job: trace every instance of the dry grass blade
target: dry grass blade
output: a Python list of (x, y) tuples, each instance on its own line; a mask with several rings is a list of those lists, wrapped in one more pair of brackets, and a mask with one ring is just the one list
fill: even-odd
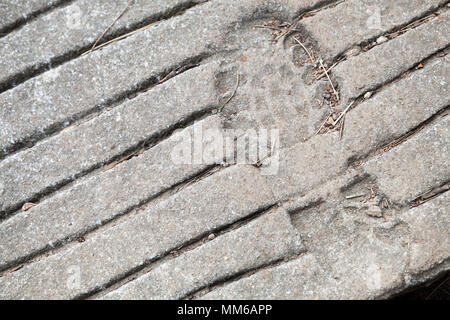
[(316, 132), (316, 135), (319, 134), (319, 133), (321, 130), (325, 125), (328, 121), (328, 120), (332, 114), (332, 113), (331, 111), (324, 121), (320, 127)]
[(323, 64), (323, 60), (321, 59), (319, 59), (319, 62), (324, 71), (324, 72), (328, 79), (330, 83), (334, 93), (337, 101), (339, 101), (339, 95), (335, 88), (329, 75), (324, 65)]
[(340, 115), (337, 120), (333, 123), (333, 127), (336, 126), (337, 122), (338, 124), (339, 122), (344, 115), (345, 117), (345, 115), (353, 104), (354, 104), (354, 101), (350, 103), (347, 107)]
[(304, 49), (310, 58), (312, 63), (315, 64), (316, 64), (314, 59), (310, 52), (309, 51), (304, 44), (299, 41), (296, 37), (292, 38), (299, 44), (301, 45), (303, 49)]
[[(339, 62), (335, 62), (337, 63), (334, 63), (331, 67), (326, 70), (327, 74), (329, 72), (338, 65)], [(320, 80), (322, 78), (326, 75), (325, 71), (317, 77), (316, 76), (316, 80)]]
[[(95, 51), (114, 42), (121, 40), (130, 36), (138, 32), (148, 28), (155, 25), (159, 23), (160, 22), (154, 22), (138, 29), (132, 31), (126, 34), (120, 36), (95, 47), (92, 51)], [(82, 54), (82, 56), (83, 56), (91, 52), (91, 50), (88, 51)]]
[(98, 43), (104, 36), (112, 27), (123, 15), (128, 9), (131, 5), (134, 0), (129, 0), (127, 5), (122, 11), (115, 19), (104, 31), (97, 39), (92, 47), (87, 53), (91, 53), (96, 47)]

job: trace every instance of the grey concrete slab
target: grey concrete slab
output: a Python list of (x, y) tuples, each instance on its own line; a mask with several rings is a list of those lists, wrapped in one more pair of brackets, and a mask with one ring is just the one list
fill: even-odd
[[(82, 0), (74, 2), (67, 6), (55, 9), (49, 13), (32, 21), (19, 30), (0, 39), (0, 74), (1, 72), (0, 83), (13, 81), (23, 73), (31, 72), (43, 66), (49, 66), (66, 55), (80, 54), (90, 49), (103, 32), (110, 26), (127, 5), (128, 1)], [(102, 39), (105, 41), (118, 32), (124, 33), (128, 30), (131, 31), (133, 26), (137, 26), (155, 21), (167, 15), (171, 12), (189, 5), (194, 1), (181, 0), (157, 1), (137, 0), (130, 5), (127, 10), (112, 26)], [(25, 1), (31, 3), (36, 1)]]
[[(112, 33), (137, 28), (136, 21), (163, 18), (161, 22), (80, 58), (76, 48), (88, 48), (98, 32), (126, 5), (125, 1), (78, 0), (36, 16), (0, 40), (8, 44), (6, 65), (18, 76), (21, 68), (33, 68), (58, 56), (69, 61), (48, 71), (27, 69), (19, 85), (0, 93), (0, 210), (12, 215), (0, 218), (0, 298), (47, 299), (94, 298), (179, 298), (196, 291), (195, 298), (375, 299), (388, 297), (450, 270), (448, 226), (448, 138), (448, 24), (447, 1), (347, 0), (333, 7), (329, 1), (213, 0), (206, 2), (137, 2), (113, 27)], [(346, 50), (346, 58), (332, 72), (333, 83), (341, 90), (342, 102), (333, 106), (329, 79), (316, 80), (318, 72), (302, 46), (289, 35), (276, 43), (270, 40), (301, 14), (318, 8), (299, 22), (298, 36), (317, 58), (334, 59)], [(264, 129), (279, 129), (280, 144), (273, 146), (274, 140), (244, 141), (244, 148), (275, 149), (269, 157), (243, 160), (239, 139)], [(330, 113), (334, 118), (348, 102), (370, 90), (346, 115), (343, 131), (315, 134)], [(441, 14), (393, 39), (386, 33), (433, 12)], [(85, 33), (68, 29), (80, 22), (75, 6), (88, 7), (98, 3), (101, 13), (93, 9), (80, 18), (86, 22)], [(175, 70), (176, 76), (145, 93), (141, 91)], [(246, 164), (235, 165), (231, 156), (221, 167), (223, 155), (218, 148)], [(191, 8), (173, 17), (173, 9)], [(22, 210), (12, 211), (31, 199), (36, 204), (26, 204)], [(210, 127), (216, 134), (202, 135)], [(50, 46), (38, 48), (47, 38)], [(370, 45), (363, 51), (355, 44)]]
[(276, 208), (236, 230), (231, 231), (212, 240), (199, 247), (163, 264), (144, 275), (107, 294), (103, 299), (179, 299), (214, 282), (263, 265), (301, 253), (304, 249), (298, 231), (292, 226), (289, 214), (283, 208)]
[(26, 266), (12, 273), (7, 274), (0, 278), (0, 298), (5, 299), (63, 299), (72, 298), (99, 288), (147, 262), (217, 228), (234, 222), (269, 205), (272, 194), (268, 187), (257, 173), (257, 169), (250, 166), (235, 166), (222, 171), (180, 191), (170, 198), (154, 206), (153, 205), (128, 220), (58, 253)]
[(353, 46), (382, 34), (394, 28), (408, 23), (414, 20), (446, 3), (446, 0), (400, 0), (396, 1), (374, 0), (348, 0), (332, 9), (323, 11), (318, 13), (309, 19), (306, 19), (299, 24), (304, 28), (307, 34), (316, 42), (319, 53), (322, 58), (327, 60), (335, 58)]
[[(1, 94), (0, 95), (0, 148), (5, 155), (22, 143), (42, 138), (48, 132), (52, 132), (52, 127), (63, 127), (86, 114), (103, 107), (120, 98), (152, 79), (159, 77), (184, 63), (225, 50), (232, 50), (258, 43), (260, 39), (233, 37), (233, 28), (247, 22), (275, 15), (288, 19), (292, 18), (302, 9), (320, 1), (312, 0), (300, 3), (288, 1), (274, 5), (270, 1), (262, 2), (253, 0), (244, 2), (238, 1), (225, 2), (219, 1), (210, 2), (192, 9), (184, 14), (137, 33), (122, 41), (117, 42), (100, 50), (66, 63)], [(155, 44), (148, 47), (142, 43)]]
[[(429, 118), (449, 104), (449, 100), (446, 94), (449, 71), (447, 58), (438, 58), (423, 69), (413, 73), (410, 77), (397, 82), (389, 86), (371, 99), (360, 104), (346, 115), (345, 126), (342, 140), (339, 139), (339, 133), (337, 132), (331, 134), (314, 136), (305, 143), (301, 142), (291, 148), (281, 149), (279, 153), (279, 170), (277, 175), (270, 175), (266, 177), (269, 183), (273, 188), (275, 195), (281, 198), (291, 195), (304, 192), (314, 186), (327, 180), (345, 170), (351, 162), (355, 161), (382, 146), (399, 137)], [(272, 159), (268, 158), (265, 165), (270, 165)], [(420, 95), (414, 94), (420, 90)]]
[(41, 12), (46, 11), (56, 5), (61, 3), (68, 2), (63, 0), (35, 0), (31, 1), (27, 0), (3, 0), (0, 4), (0, 14), (1, 18), (0, 23), (0, 30), (4, 29), (13, 28), (14, 26), (24, 22), (28, 18), (33, 16)]
[[(130, 210), (175, 185), (195, 175), (215, 163), (212, 159), (196, 164), (175, 163), (172, 159), (172, 153), (175, 148), (185, 143), (181, 138), (188, 134), (192, 137), (195, 126), (204, 130), (214, 129), (221, 130), (222, 126), (221, 120), (216, 116), (212, 116), (189, 127), (152, 148), (127, 161), (120, 163), (113, 167), (104, 169), (93, 176), (82, 181), (33, 207), (27, 211), (20, 212), (0, 225), (0, 233), (2, 240), (0, 247), (0, 269), (16, 261), (47, 248), (52, 248), (55, 244), (62, 243), (67, 239), (73, 239), (86, 232)], [(205, 139), (204, 144), (205, 149), (211, 143)]]
[(375, 47), (368, 52), (354, 57), (351, 57), (346, 61), (338, 65), (333, 71), (335, 76), (340, 80), (341, 94), (343, 100), (342, 104), (346, 105), (351, 101), (366, 92), (372, 90), (385, 83), (397, 77), (412, 68), (418, 65), (420, 61), (437, 52), (447, 47), (450, 42), (450, 35), (447, 31), (450, 27), (450, 15), (449, 10), (445, 10), (441, 15), (431, 21), (412, 30), (379, 46)]
[[(21, 205), (25, 202), (39, 194), (60, 184), (71, 180), (79, 174), (97, 167), (131, 149), (136, 148), (144, 142), (154, 137), (158, 137), (173, 126), (197, 114), (205, 113), (220, 104), (214, 90), (214, 63), (191, 70), (156, 87), (149, 91), (123, 103), (119, 106), (77, 126), (73, 126), (31, 148), (12, 155), (0, 163), (0, 179), (5, 183), (5, 189), (0, 198), (0, 213)], [(191, 77), (199, 78), (194, 82), (190, 81)]]

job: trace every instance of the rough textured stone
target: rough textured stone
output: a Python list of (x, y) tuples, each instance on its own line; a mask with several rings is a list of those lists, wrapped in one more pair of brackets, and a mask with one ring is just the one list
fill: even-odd
[(35, 0), (31, 1), (27, 0), (3, 0), (0, 4), (0, 14), (1, 18), (0, 25), (0, 30), (6, 28), (13, 26), (40, 12), (46, 11), (48, 9), (60, 3), (69, 2), (62, 0)]
[[(360, 104), (346, 115), (344, 135), (341, 141), (338, 134), (316, 135), (306, 142), (298, 144), (290, 148), (279, 150), (279, 171), (277, 175), (267, 176), (268, 183), (272, 186), (275, 195), (281, 198), (307, 191), (312, 187), (331, 178), (346, 169), (350, 161), (355, 161), (409, 131), (449, 104), (449, 98), (446, 94), (448, 77), (449, 77), (448, 58), (439, 58), (410, 76), (389, 86), (371, 99)], [(268, 158), (267, 163), (273, 161)], [(421, 95), (415, 95), (418, 91)]]
[(406, 260), (406, 251), (399, 243), (392, 243), (386, 238), (382, 238), (373, 231), (363, 233), (355, 227), (348, 229), (340, 229), (341, 232), (350, 232), (354, 237), (348, 239), (351, 244), (341, 241), (333, 236), (327, 251), (319, 253), (335, 257), (332, 270), (323, 265), (323, 262), (318, 260), (315, 254), (308, 254), (296, 260), (257, 273), (251, 276), (217, 289), (201, 298), (206, 299), (360, 299), (374, 297), (387, 286), (391, 286), (393, 282), (398, 284), (402, 281), (401, 272)]
[(135, 280), (108, 294), (103, 298), (110, 299), (178, 299), (213, 282), (262, 265), (298, 254), (304, 249), (299, 234), (292, 226), (289, 215), (285, 210), (278, 208), (271, 211), (244, 226), (218, 237), (212, 241), (167, 262)]
[[(312, 0), (300, 3), (296, 1), (287, 1), (275, 4), (270, 1), (253, 1), (210, 2), (190, 10), (184, 14), (137, 33), (123, 40), (112, 44), (100, 50), (66, 63), (1, 94), (0, 95), (0, 148), (5, 154), (18, 143), (34, 139), (52, 130), (52, 126), (65, 126), (75, 119), (107, 104), (134, 90), (151, 79), (157, 78), (186, 62), (223, 51), (227, 51), (249, 46), (258, 42), (261, 38), (241, 37), (229, 33), (233, 28), (251, 20), (260, 19), (274, 15), (290, 19), (303, 8), (321, 0)], [(155, 46), (143, 46), (142, 43), (151, 43)]]
[[(0, 298), (5, 299), (43, 299), (72, 298), (100, 287), (146, 262), (172, 250), (196, 237), (207, 235), (209, 231), (232, 223), (268, 206), (272, 195), (268, 187), (257, 173), (255, 168), (248, 166), (234, 166), (180, 191), (170, 198), (139, 213), (128, 220), (74, 246), (54, 255), (23, 267), (23, 268), (0, 278)], [(79, 286), (70, 284), (74, 270), (79, 270)]]
[[(218, 105), (214, 89), (214, 64), (210, 66), (204, 66), (191, 70), (152, 89), (95, 118), (76, 126), (71, 127), (31, 148), (15, 154), (0, 163), (0, 179), (8, 185), (0, 199), (0, 213), (31, 199), (37, 194), (71, 179), (80, 173), (87, 171), (104, 163), (128, 150), (133, 149), (150, 138), (159, 136), (172, 126), (189, 118), (195, 114), (207, 111)], [(194, 82), (190, 81), (191, 77), (199, 78)]]
[(450, 192), (446, 192), (445, 194), (420, 206), (407, 211), (402, 217), (403, 221), (408, 224), (411, 233), (410, 254), (409, 273), (414, 275), (423, 273), (445, 261), (448, 262), (450, 255), (450, 240), (448, 232), (450, 229), (450, 215), (448, 209), (450, 205)]
[[(121, 18), (106, 37), (140, 27), (132, 21), (160, 18), (164, 21), (82, 57), (71, 49), (94, 42), (97, 34), (127, 3), (119, 1), (101, 3), (104, 12), (85, 15), (86, 22), (97, 14), (104, 18), (86, 26), (85, 34), (61, 28), (66, 13), (76, 5), (91, 6), (97, 2), (76, 1), (36, 16), (1, 39), (5, 43), (15, 38), (23, 51), (15, 56), (9, 44), (0, 54), (15, 75), (14, 67), (42, 66), (43, 61), (59, 56), (70, 61), (37, 76), (29, 69), (18, 81), (23, 83), (0, 94), (0, 206), (11, 215), (0, 219), (0, 299), (74, 298), (79, 297), (178, 298), (190, 295), (206, 298), (278, 298), (345, 299), (386, 298), (450, 270), (448, 167), (448, 88), (449, 70), (446, 0), (407, 1), (237, 0), (210, 1), (176, 14), (168, 8), (194, 5), (197, 1), (139, 2)], [(332, 58), (347, 57), (331, 71), (332, 82), (341, 92), (341, 104), (334, 105), (329, 79), (322, 75), (302, 45), (329, 64)], [(244, 141), (245, 150), (240, 148), (239, 140), (261, 129), (279, 129), (280, 142), (272, 149), (274, 141)], [(179, 158), (201, 145), (214, 155), (215, 148), (225, 148), (226, 165), (217, 165), (224, 157)], [(346, 115), (343, 130), (331, 132), (331, 125), (348, 101), (364, 95)], [(226, 145), (196, 136), (199, 126), (214, 128)], [(227, 167), (254, 147), (274, 152)], [(276, 42), (272, 40), (301, 15), (295, 31)], [(390, 33), (415, 20), (414, 27), (393, 40)], [(142, 95), (141, 91), (169, 74), (175, 76)], [(152, 16), (150, 7), (168, 14)], [(35, 47), (47, 39), (49, 48)], [(67, 40), (60, 49), (55, 39)], [(174, 130), (189, 123), (188, 129)], [(441, 14), (429, 21), (430, 14)]]
[[(96, 227), (168, 189), (174, 185), (191, 177), (215, 163), (212, 159), (198, 164), (176, 164), (172, 159), (172, 153), (175, 147), (183, 143), (179, 137), (187, 132), (192, 135), (195, 126), (200, 127), (204, 130), (213, 129), (221, 130), (222, 126), (221, 120), (216, 116), (212, 116), (182, 131), (136, 157), (97, 174), (46, 200), (26, 212), (21, 212), (0, 225), (0, 233), (2, 240), (0, 244), (0, 268), (28, 255), (49, 247), (68, 238), (76, 238), (76, 236)], [(205, 149), (211, 143), (205, 140), (204, 145)]]
[(251, 128), (256, 130), (261, 129), (279, 129), (279, 147), (289, 147), (306, 138), (315, 132), (329, 113), (328, 108), (320, 104), (323, 99), (323, 82), (310, 82), (307, 78), (311, 73), (310, 66), (305, 64), (300, 67), (295, 61), (304, 59), (298, 51), (298, 46), (294, 46), (287, 49), (280, 45), (272, 45), (267, 47), (259, 46), (239, 51), (238, 55), (230, 57), (227, 62), (231, 59), (230, 65), (218, 74), (218, 92), (224, 94), (235, 85), (237, 72), (241, 80), (238, 90), (233, 98), (223, 111), (229, 127), (235, 129), (247, 130)]
[(413, 200), (421, 194), (437, 186), (441, 185), (450, 179), (450, 162), (448, 158), (450, 142), (450, 118), (447, 114), (443, 119), (439, 119), (435, 125), (429, 128), (424, 129), (421, 133), (405, 142), (390, 152), (376, 157), (364, 165), (364, 169), (366, 173), (377, 177), (377, 179), (381, 192), (387, 196), (392, 202), (397, 203), (409, 202)]
[(395, 293), (408, 286), (428, 280), (421, 272), (435, 268), (442, 270), (439, 265), (448, 261), (449, 251), (448, 227), (449, 215), (444, 213), (449, 204), (449, 192), (418, 207), (384, 220), (364, 216), (362, 211), (350, 209), (346, 206), (344, 196), (349, 187), (354, 185), (354, 172), (345, 176), (331, 181), (304, 196), (288, 201), (285, 206), (292, 216), (293, 223), (299, 231), (308, 251), (306, 255), (287, 263), (260, 271), (255, 274), (224, 285), (201, 297), (203, 299), (371, 299)]
[(422, 60), (434, 53), (448, 46), (450, 42), (450, 35), (446, 30), (450, 29), (450, 21), (449, 10), (446, 10), (444, 13), (431, 21), (396, 38), (381, 46), (377, 46), (368, 52), (351, 58), (337, 66), (334, 70), (334, 75), (340, 79), (341, 85), (341, 94), (344, 98), (343, 103), (345, 105), (352, 99), (356, 98), (365, 92), (371, 90), (400, 75), (416, 65)]
[(323, 59), (332, 59), (337, 57), (351, 47), (365, 41), (384, 33), (400, 25), (406, 24), (430, 11), (435, 9), (446, 2), (446, 0), (399, 0), (395, 1), (375, 0), (350, 0), (342, 3), (332, 9), (317, 13), (313, 18), (303, 20), (300, 25), (305, 29), (306, 33), (316, 41), (319, 51)]
[[(0, 83), (6, 81), (14, 76), (42, 66), (50, 65), (54, 59), (73, 53), (82, 53), (82, 48), (86, 51), (88, 46), (92, 46), (98, 38), (112, 23), (127, 5), (128, 1), (81, 0), (64, 7), (56, 9), (49, 13), (31, 22), (16, 32), (11, 33), (0, 39), (0, 54), (2, 58), (0, 62)], [(178, 7), (182, 7), (193, 2), (185, 0), (154, 1), (136, 0), (123, 15), (109, 30), (102, 40), (109, 40), (110, 36), (121, 30), (128, 30), (134, 25), (147, 21), (152, 22), (172, 11)], [(36, 1), (26, 1), (31, 4)], [(46, 35), (43, 40), (42, 34)]]

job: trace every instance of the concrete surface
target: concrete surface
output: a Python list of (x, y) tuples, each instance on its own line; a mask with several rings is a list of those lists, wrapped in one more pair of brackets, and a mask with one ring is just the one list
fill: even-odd
[[(442, 0), (410, 1), (370, 0), (285, 0), (135, 1), (127, 8), (127, 1), (78, 0), (70, 1), (5, 1), (0, 4), (0, 259), (0, 299), (385, 299), (439, 276), (450, 269), (449, 128), (449, 2)], [(85, 54), (100, 36), (101, 49)]]

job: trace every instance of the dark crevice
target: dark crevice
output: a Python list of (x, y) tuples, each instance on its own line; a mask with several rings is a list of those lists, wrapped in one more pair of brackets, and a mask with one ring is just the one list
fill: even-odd
[(132, 276), (136, 273), (147, 268), (161, 260), (173, 255), (178, 255), (190, 250), (208, 241), (208, 236), (212, 233), (220, 235), (235, 229), (259, 217), (277, 205), (273, 204), (261, 208), (250, 214), (229, 224), (224, 225), (207, 231), (176, 247), (170, 248), (163, 253), (154, 258), (150, 259), (122, 274), (115, 277), (107, 283), (88, 292), (77, 296), (74, 298), (75, 300), (84, 299), (88, 299), (102, 291), (104, 291), (116, 284), (123, 281)]
[(427, 192), (426, 192), (415, 199), (410, 203), (410, 207), (416, 207), (421, 205), (445, 193), (450, 190), (450, 180), (446, 181), (440, 185), (435, 187)]
[(425, 128), (431, 125), (438, 119), (444, 116), (448, 113), (450, 109), (450, 104), (438, 111), (430, 117), (420, 123), (405, 133), (395, 138), (388, 142), (381, 143), (377, 144), (382, 146), (381, 147), (377, 147), (371, 151), (364, 155), (350, 157), (347, 161), (347, 167), (356, 167), (366, 160), (382, 153), (384, 153), (401, 144), (406, 141), (411, 137), (419, 132)]
[(324, 0), (314, 4), (314, 5), (309, 8), (302, 10), (303, 11), (297, 13), (297, 17), (292, 25), (294, 25), (303, 19), (313, 16), (318, 13), (326, 10), (334, 8), (338, 5), (345, 2), (345, 0)]
[(450, 300), (450, 271), (446, 271), (439, 275), (435, 278), (427, 282), (406, 290), (397, 294), (390, 299), (395, 300)]
[[(92, 48), (94, 42), (83, 45), (83, 46), (75, 45), (74, 48), (61, 55), (50, 58), (49, 62), (31, 66), (18, 74), (16, 74), (1, 82), (0, 83), (0, 93), (4, 92), (13, 88), (28, 80), (63, 64), (75, 59)], [(187, 10), (204, 3), (192, 0), (186, 2), (169, 9), (165, 12), (152, 15), (140, 21), (121, 28), (113, 32), (108, 33), (103, 36), (101, 40), (97, 43), (96, 47), (103, 45), (109, 41), (122, 36), (146, 26), (155, 24), (182, 14)]]
[[(9, 33), (17, 30), (26, 24), (34, 20), (44, 14), (48, 13), (52, 10), (62, 7), (70, 5), (75, 0), (60, 0), (49, 6), (43, 7), (29, 14), (24, 17), (23, 16), (18, 19), (10, 24), (7, 25), (0, 29), (0, 38), (4, 37)], [(0, 87), (1, 89), (1, 84)]]

